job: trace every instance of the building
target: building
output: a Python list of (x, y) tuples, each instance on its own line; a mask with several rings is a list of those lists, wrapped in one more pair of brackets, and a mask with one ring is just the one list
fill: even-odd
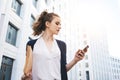
[(89, 44), (90, 47), (89, 48), (88, 55), (87, 53), (83, 61), (79, 63), (77, 71), (78, 69), (79, 73), (79, 79), (77, 80), (119, 80), (120, 78), (120, 73), (119, 75), (120, 69), (120, 59), (112, 56), (110, 56), (108, 48), (108, 40), (105, 28), (103, 31), (103, 28), (99, 28), (99, 26), (97, 30), (96, 28), (97, 31), (93, 31), (96, 33), (90, 34), (88, 32), (84, 31), (84, 33), (82, 34), (84, 34), (83, 38), (82, 38), (85, 44), (87, 44), (85, 43)]
[[(78, 6), (73, 4), (78, 4), (79, 0), (74, 1), (70, 0), (60, 0), (62, 1), (56, 0), (0, 0), (0, 63), (1, 61), (0, 68), (0, 79), (6, 78), (8, 80), (20, 80), (21, 76), (23, 73), (23, 68), (25, 60), (25, 52), (26, 46), (25, 46), (27, 41), (32, 38), (37, 38), (30, 35), (33, 33), (31, 28), (32, 24), (40, 13), (42, 11), (47, 8), (51, 13), (52, 11), (57, 13), (61, 16), (62, 22), (62, 28), (60, 33), (56, 38), (60, 39), (66, 42), (67, 46), (67, 61), (69, 62), (73, 58), (75, 53), (79, 48), (84, 48), (88, 43), (90, 47), (84, 59), (84, 60), (81, 61), (68, 72), (68, 76), (69, 80), (112, 80), (116, 79), (117, 80), (119, 79), (119, 75), (117, 74), (119, 71), (119, 60), (114, 59), (109, 57), (108, 45), (107, 42), (106, 33), (102, 33), (97, 35), (97, 37), (92, 36), (85, 30), (83, 25), (79, 24), (79, 19), (77, 20), (79, 13), (77, 13), (74, 16), (74, 12), (77, 12), (78, 8)], [(115, 66), (114, 67), (110, 67), (111, 65), (117, 65), (117, 69)], [(113, 70), (116, 73), (112, 74)], [(75, 21), (77, 22), (73, 22), (73, 20)], [(103, 30), (104, 29), (100, 30), (103, 31)], [(110, 77), (113, 76), (112, 78)]]
[(90, 47), (91, 45), (90, 50), (91, 53), (90, 58), (91, 56), (90, 63), (90, 74), (91, 78), (89, 79), (94, 80), (113, 80), (111, 79), (111, 75), (112, 71), (111, 73), (110, 60), (108, 48), (108, 43), (106, 31), (105, 29), (103, 30), (102, 28), (98, 28), (97, 30), (98, 34), (93, 35), (90, 39)]
[[(56, 1), (52, 0), (33, 0), (0, 0), (0, 35), (0, 68), (0, 79), (4, 80), (20, 80), (22, 73), (23, 75), (23, 70), (25, 59), (25, 46), (27, 41), (31, 38), (32, 30), (31, 28), (32, 24), (37, 17), (40, 13), (42, 11), (46, 9), (48, 9), (48, 11), (52, 11), (60, 14), (61, 6), (61, 4)], [(57, 9), (55, 8), (57, 5)]]
[(115, 57), (110, 56), (112, 57), (110, 57), (111, 63), (112, 76), (112, 78), (111, 76), (112, 80), (120, 80), (120, 73), (119, 75), (120, 71), (120, 59)]

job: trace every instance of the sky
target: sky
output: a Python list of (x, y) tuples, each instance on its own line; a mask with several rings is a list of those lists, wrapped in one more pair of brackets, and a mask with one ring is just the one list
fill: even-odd
[[(78, 5), (71, 4), (71, 6), (74, 6), (74, 11), (72, 11), (73, 16), (74, 14), (74, 19), (78, 19), (77, 20), (80, 25), (80, 26), (87, 27), (91, 32), (96, 30), (93, 29), (97, 29), (99, 27), (105, 29), (106, 29), (106, 30), (108, 37), (108, 44), (110, 56), (111, 54), (112, 56), (120, 58), (120, 52), (119, 48), (120, 42), (120, 35), (119, 37), (120, 31), (120, 0), (76, 0), (79, 2), (75, 3)], [(79, 15), (79, 19), (78, 17)]]

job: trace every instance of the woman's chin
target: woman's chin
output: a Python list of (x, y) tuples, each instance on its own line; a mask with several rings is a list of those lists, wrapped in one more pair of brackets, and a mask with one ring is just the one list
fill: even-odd
[(55, 33), (55, 35), (58, 35), (58, 33)]

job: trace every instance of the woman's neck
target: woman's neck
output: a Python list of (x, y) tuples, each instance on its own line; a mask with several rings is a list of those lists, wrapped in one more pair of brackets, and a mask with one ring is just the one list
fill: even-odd
[(42, 35), (43, 39), (46, 41), (53, 41), (53, 35), (46, 32), (45, 31)]
[(50, 52), (53, 44), (53, 38), (54, 40), (53, 35), (49, 34), (51, 33), (44, 32), (42, 35), (43, 39), (44, 40), (47, 47)]

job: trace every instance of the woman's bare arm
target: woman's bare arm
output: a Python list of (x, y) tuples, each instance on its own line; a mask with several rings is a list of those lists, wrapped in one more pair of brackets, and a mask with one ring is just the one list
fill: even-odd
[(31, 46), (27, 46), (26, 51), (26, 59), (24, 69), (24, 73), (25, 75), (29, 75), (31, 73), (32, 67), (32, 51)]
[(88, 45), (82, 50), (79, 49), (75, 54), (74, 58), (71, 62), (66, 65), (66, 68), (68, 72), (76, 63), (84, 58), (85, 54), (86, 53), (88, 48), (90, 47)]

